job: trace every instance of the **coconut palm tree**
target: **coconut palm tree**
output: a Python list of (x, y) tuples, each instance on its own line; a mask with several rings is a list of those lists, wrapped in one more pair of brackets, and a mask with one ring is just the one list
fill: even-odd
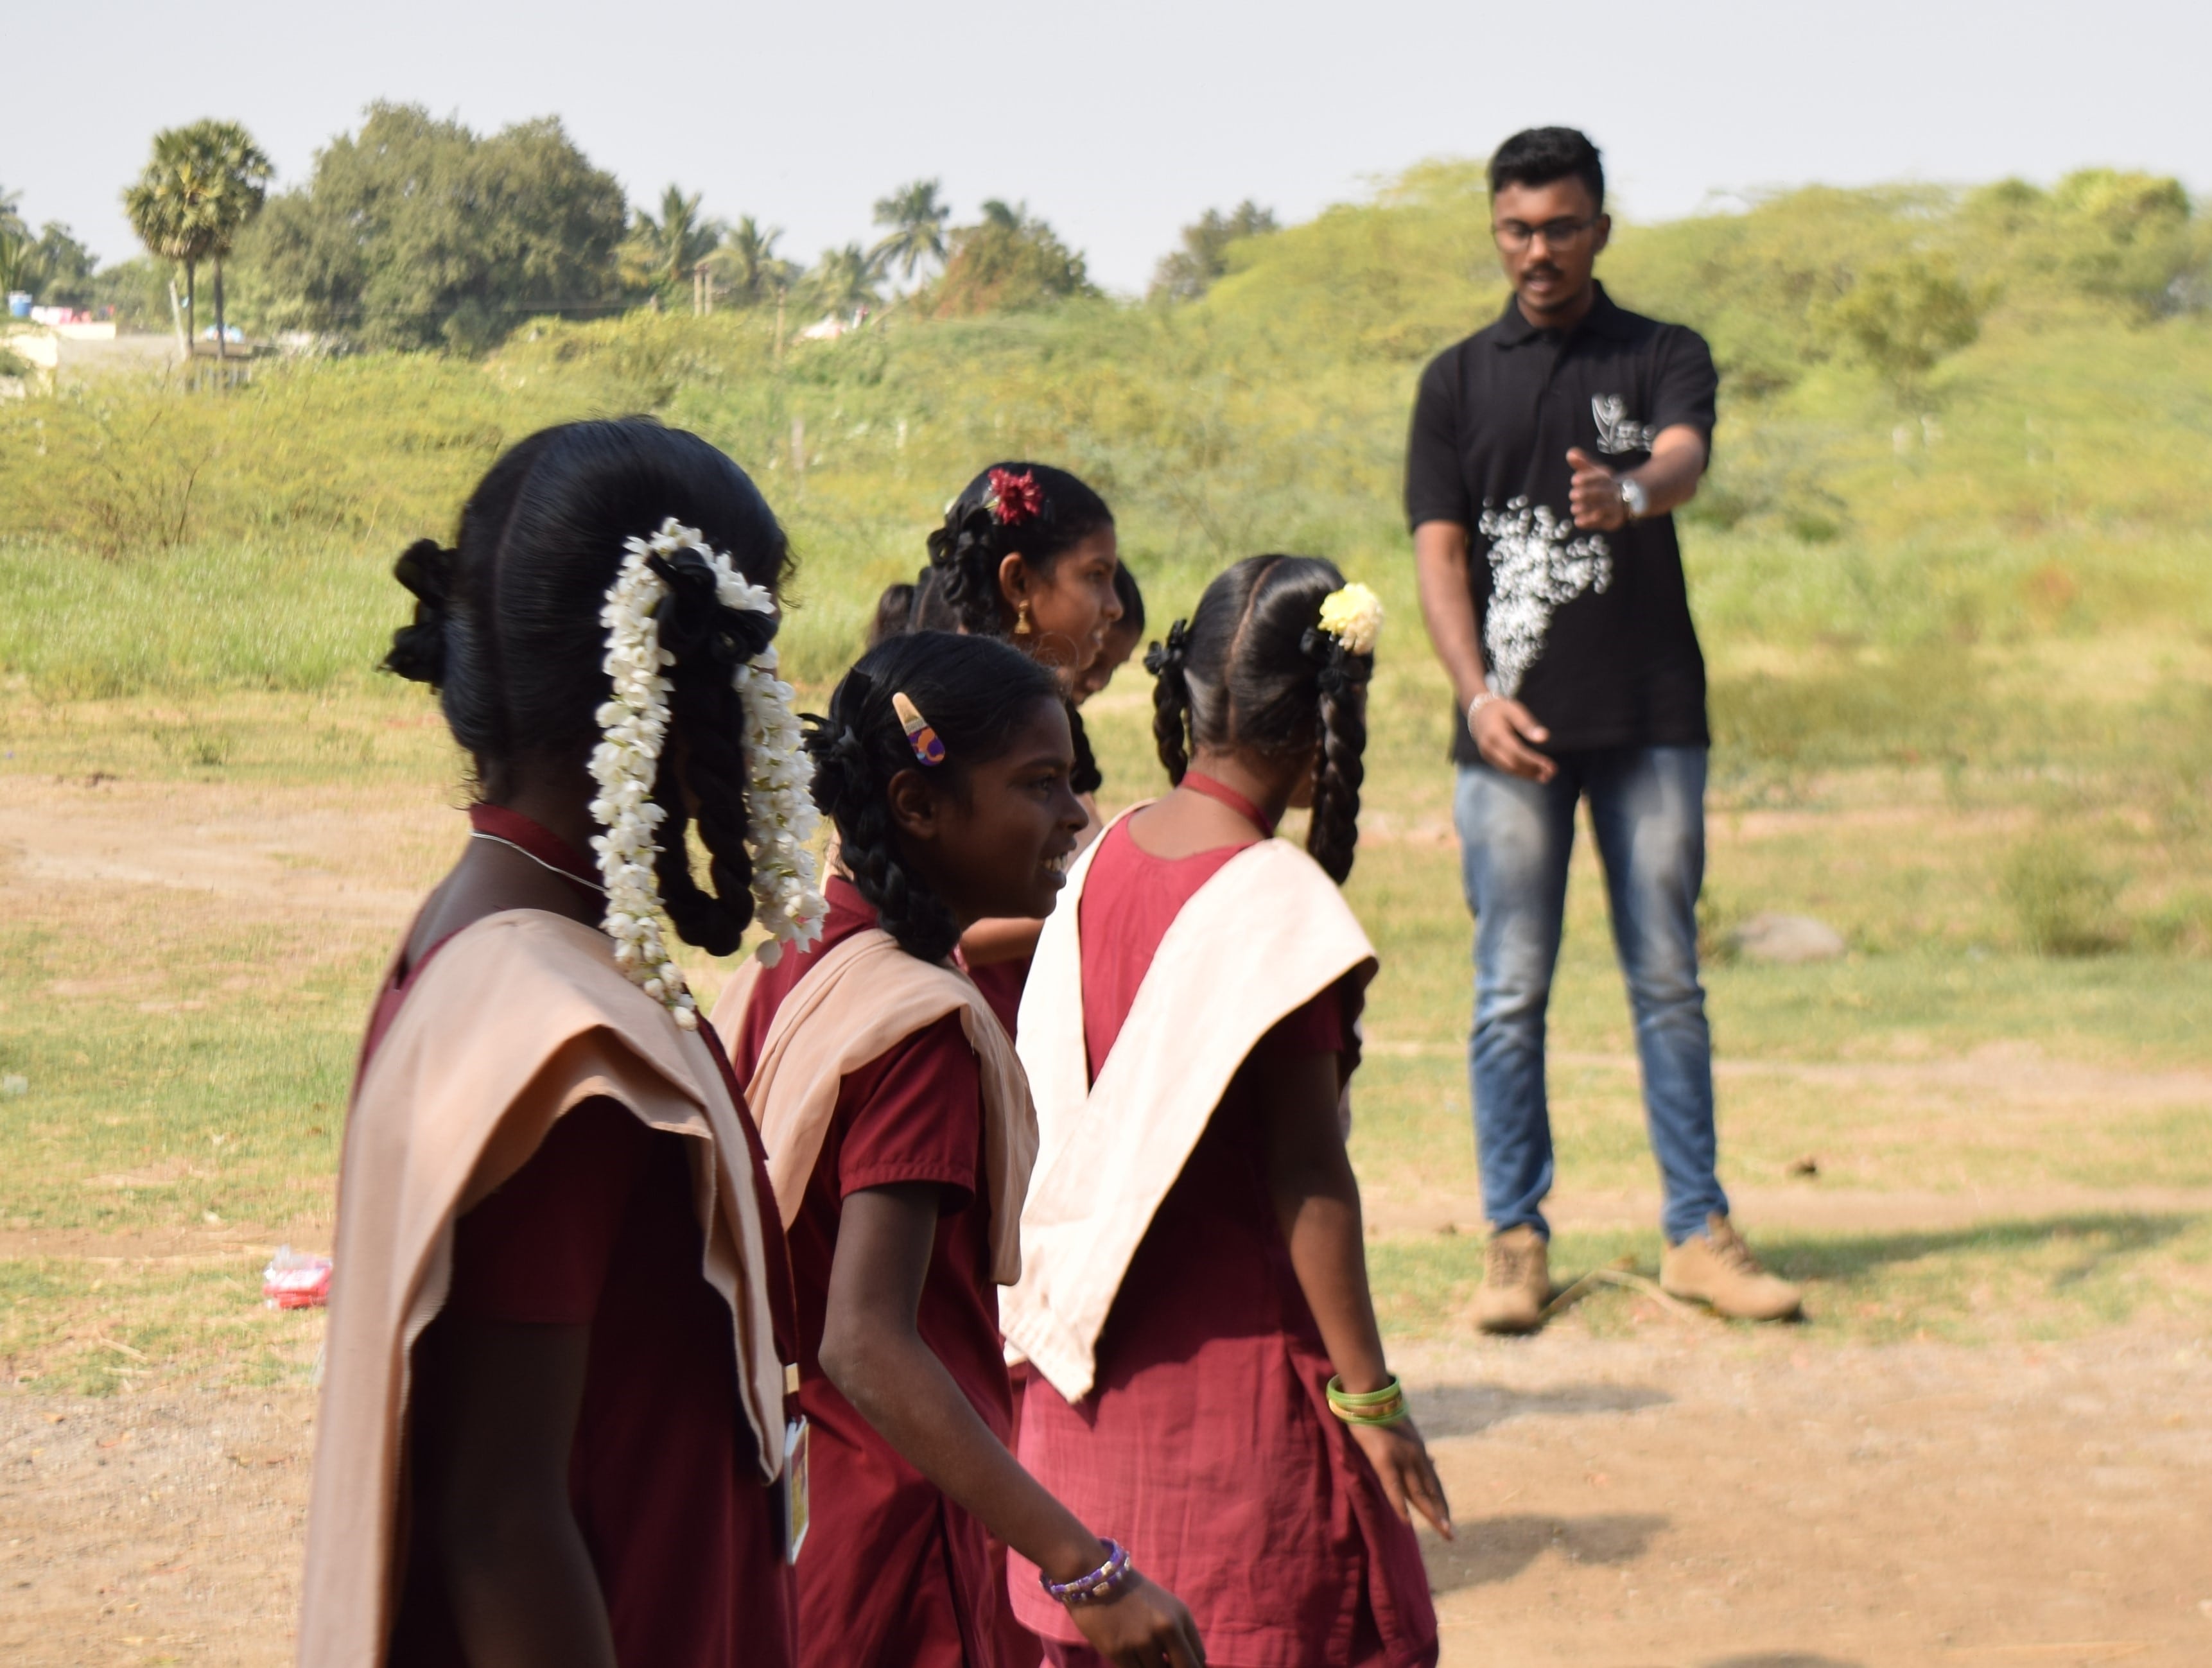
[(19, 211), (20, 193), (0, 188), (0, 295), (33, 288), (37, 263), (36, 242)]
[(807, 300), (827, 313), (843, 317), (875, 302), (879, 298), (876, 286), (878, 275), (877, 264), (856, 242), (838, 249), (827, 250), (805, 279)]
[(625, 280), (647, 286), (671, 300), (684, 288), (695, 269), (714, 252), (723, 239), (724, 228), (720, 221), (699, 217), (700, 194), (685, 195), (673, 183), (664, 190), (658, 217), (640, 209), (634, 211), (632, 229), (619, 254)]
[(791, 262), (775, 256), (775, 246), (783, 234), (781, 227), (763, 227), (752, 215), (745, 215), (726, 232), (720, 246), (708, 258), (729, 282), (741, 304), (756, 303), (789, 286), (797, 274)]
[(244, 227), (261, 210), (274, 170), (270, 160), (240, 124), (209, 119), (156, 133), (151, 159), (138, 181), (125, 191), (125, 204), (135, 230), (151, 253), (185, 265), (187, 336), (196, 336), (196, 277), (198, 263), (210, 260), (214, 266), (217, 355), (224, 357), (228, 343), (222, 267)]
[(869, 259), (887, 273), (895, 265), (900, 268), (903, 278), (910, 282), (925, 260), (942, 264), (947, 253), (946, 229), (951, 209), (940, 200), (941, 180), (931, 179), (913, 181), (874, 204), (874, 222), (892, 229), (869, 251)]

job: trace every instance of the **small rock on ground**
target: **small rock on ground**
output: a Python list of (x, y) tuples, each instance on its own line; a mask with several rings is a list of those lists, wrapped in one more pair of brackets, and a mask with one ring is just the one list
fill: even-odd
[(1808, 916), (1782, 913), (1761, 913), (1744, 922), (1729, 935), (1736, 953), (1752, 961), (1790, 965), (1840, 958), (1848, 951), (1844, 938), (1828, 925)]

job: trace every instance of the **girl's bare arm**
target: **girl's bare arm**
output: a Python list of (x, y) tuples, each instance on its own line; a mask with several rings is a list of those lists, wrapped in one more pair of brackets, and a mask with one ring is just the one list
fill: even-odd
[[(1344, 1389), (1358, 1394), (1380, 1389), (1390, 1381), (1367, 1280), (1360, 1197), (1340, 1125), (1337, 1060), (1332, 1054), (1283, 1055), (1263, 1050), (1247, 1062), (1243, 1071), (1267, 1108), (1266, 1162), (1274, 1205), (1297, 1279)], [(1353, 1427), (1353, 1436), (1376, 1467), (1394, 1507), (1407, 1516), (1410, 1504), (1448, 1538), (1451, 1532), (1449, 1506), (1420, 1434), (1410, 1419), (1392, 1427)]]
[[(919, 1336), (916, 1323), (921, 1290), (933, 1248), (941, 1197), (938, 1186), (917, 1182), (862, 1190), (843, 1200), (819, 1359), (825, 1374), (898, 1453), (954, 1501), (1056, 1580), (1067, 1580), (1101, 1566), (1107, 1553), (1097, 1537), (1032, 1477), (984, 1423), (940, 1361)], [(1070, 1612), (1097, 1650), (1115, 1663), (1157, 1665), (1164, 1653), (1176, 1668), (1197, 1668), (1204, 1660), (1195, 1627), (1179, 1601), (1142, 1580), (1113, 1602), (1079, 1607)]]
[(440, 1325), (434, 1362), (427, 1362), (416, 1410), (418, 1523), (432, 1537), (465, 1655), (476, 1668), (615, 1668), (616, 1658), (607, 1607), (568, 1497), (570, 1454), (586, 1379), (590, 1327), (466, 1320), (449, 1316)]

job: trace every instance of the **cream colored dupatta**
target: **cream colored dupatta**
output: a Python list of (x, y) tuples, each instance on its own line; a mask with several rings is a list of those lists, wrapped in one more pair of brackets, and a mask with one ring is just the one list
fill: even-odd
[(739, 1404), (753, 1434), (763, 1483), (775, 1480), (783, 1464), (783, 1383), (766, 1282), (765, 1231), (745, 1134), (710, 1046), (622, 975), (602, 932), (551, 913), (522, 909), (489, 916), (455, 933), (422, 968), (357, 1086), (345, 1133), (329, 1331), (309, 1519), (298, 1660), (307, 1668), (381, 1668), (394, 1615), (411, 1349), (448, 1294), (455, 1220), (522, 1168), (560, 1117), (590, 1098), (612, 1098), (653, 1128), (685, 1137), (703, 1246), (702, 1274), (731, 1307)]
[(1344, 978), (1371, 979), (1376, 954), (1339, 889), (1308, 854), (1284, 840), (1264, 840), (1234, 856), (1189, 900), (1164, 937), (1109, 1058), (1091, 1082), (1084, 1031), (1080, 906), (1090, 869), (1106, 841), (1103, 835), (1079, 859), (1040, 939), (1020, 1011), (1018, 1044), (1037, 1107), (1040, 1152), (1021, 1222), (1024, 1269), (1019, 1283), (1001, 1296), (1001, 1325), (1007, 1338), (1072, 1403), (1091, 1390), (1097, 1338), (1139, 1244), (1238, 1070), (1256, 1043), (1279, 1022)]
[[(922, 1028), (956, 1012), (977, 1058), (983, 1091), (985, 1164), (990, 1205), (993, 1278), (1010, 1285), (1021, 1273), (1020, 1213), (1036, 1150), (1036, 1125), (1029, 1087), (1005, 1029), (973, 981), (950, 965), (926, 962), (903, 951), (888, 932), (871, 927), (852, 934), (817, 956), (783, 998), (760, 1044), (744, 1095), (758, 1121), (771, 1183), (785, 1228), (796, 1219), (835, 1113), (842, 1080)], [(731, 980), (715, 1004), (712, 1022), (734, 1061), (753, 1052), (743, 1031), (761, 966), (750, 961)]]

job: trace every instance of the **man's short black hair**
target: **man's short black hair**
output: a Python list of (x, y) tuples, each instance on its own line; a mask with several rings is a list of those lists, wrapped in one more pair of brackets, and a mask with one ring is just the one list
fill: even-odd
[(1581, 179), (1591, 194), (1595, 208), (1601, 212), (1604, 203), (1604, 175), (1599, 150), (1582, 131), (1563, 126), (1527, 129), (1504, 141), (1490, 161), (1488, 173), (1491, 197), (1510, 184), (1539, 187), (1571, 176)]

